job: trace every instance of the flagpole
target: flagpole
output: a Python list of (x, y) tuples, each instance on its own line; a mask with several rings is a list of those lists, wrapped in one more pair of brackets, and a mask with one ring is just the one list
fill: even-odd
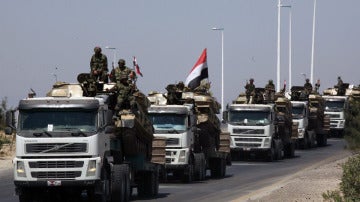
[(313, 80), (314, 64), (314, 49), (315, 33), (315, 26), (316, 10), (316, 0), (314, 0), (313, 20), (312, 31), (312, 42), (311, 59), (311, 63), (310, 80), (311, 84), (313, 84)]
[(223, 113), (224, 109), (224, 28), (217, 28), (215, 27), (211, 30), (221, 31), (221, 64), (222, 62), (221, 69), (221, 114)]
[(277, 90), (275, 91), (280, 92), (280, 62), (281, 57), (280, 56), (280, 33), (281, 29), (280, 26), (280, 22), (281, 16), (280, 18), (281, 12), (281, 0), (278, 0), (278, 26), (277, 43), (277, 74), (277, 81), (276, 86)]

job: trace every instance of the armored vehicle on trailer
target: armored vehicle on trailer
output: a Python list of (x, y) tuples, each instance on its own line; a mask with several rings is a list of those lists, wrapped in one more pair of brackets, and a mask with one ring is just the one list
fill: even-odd
[(226, 172), (226, 164), (230, 163), (229, 134), (221, 132), (220, 126), (220, 122), (216, 115), (219, 111), (220, 105), (209, 93), (179, 90), (175, 85), (171, 84), (166, 87), (168, 92), (165, 94), (154, 92), (150, 93), (148, 97), (151, 102), (151, 106), (148, 111), (155, 129), (155, 136), (166, 136), (166, 156), (165, 173), (178, 178), (182, 178), (185, 182), (189, 182), (193, 180), (205, 180), (206, 170), (209, 169), (212, 177), (224, 177)]

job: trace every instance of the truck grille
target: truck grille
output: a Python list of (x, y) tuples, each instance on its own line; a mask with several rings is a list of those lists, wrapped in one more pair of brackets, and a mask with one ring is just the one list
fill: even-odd
[(179, 138), (167, 138), (166, 141), (166, 145), (178, 145), (179, 143)]
[(340, 118), (340, 114), (329, 114), (330, 116), (330, 118)]
[(81, 171), (69, 171), (63, 172), (65, 171), (61, 171), (59, 172), (31, 172), (31, 176), (34, 178), (47, 179), (58, 179), (73, 178), (80, 177), (81, 175)]
[(254, 143), (236, 143), (235, 145), (239, 147), (256, 147), (254, 148), (259, 147), (261, 146), (261, 142), (260, 144)]
[(29, 153), (67, 153), (86, 152), (87, 150), (87, 144), (85, 143), (33, 143), (31, 144), (26, 144), (26, 152)]
[(234, 134), (264, 134), (265, 130), (264, 132), (264, 129), (244, 129), (234, 128), (233, 131)]
[(84, 162), (82, 161), (41, 161), (37, 162), (29, 162), (29, 167), (32, 168), (79, 168), (83, 167)]
[(260, 142), (261, 144), (262, 140), (263, 139), (249, 138), (234, 138), (235, 141), (248, 142)]

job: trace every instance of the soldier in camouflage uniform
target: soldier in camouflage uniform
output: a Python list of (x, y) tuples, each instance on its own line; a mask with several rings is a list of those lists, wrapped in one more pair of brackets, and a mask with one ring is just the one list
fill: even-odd
[(253, 82), (254, 82), (254, 80), (252, 77), (250, 80), (250, 83), (247, 82), (245, 87), (246, 91), (247, 104), (248, 103), (250, 102), (250, 96), (253, 96), (255, 93), (255, 86)]
[(310, 84), (309, 79), (306, 79), (306, 84), (305, 82), (304, 87), (305, 89), (307, 94), (310, 94), (311, 93), (313, 88), (311, 82)]
[(265, 87), (265, 91), (266, 101), (274, 101), (275, 97), (275, 86), (273, 82), (273, 80), (269, 80)]
[(95, 53), (94, 54), (91, 58), (90, 63), (91, 72), (90, 73), (91, 77), (96, 81), (102, 81), (106, 83), (108, 82), (108, 75), (107, 77), (108, 70), (108, 66), (107, 57), (103, 54), (101, 52), (101, 48), (99, 47), (95, 47), (94, 50)]
[(135, 90), (134, 85), (129, 83), (128, 80), (128, 76), (127, 74), (123, 72), (119, 77), (119, 80), (117, 80), (116, 85), (114, 90), (117, 91), (117, 104), (115, 108), (115, 110), (120, 111), (118, 110), (125, 109), (133, 109), (135, 106), (135, 99), (133, 95), (133, 91)]
[(134, 71), (125, 65), (125, 61), (124, 59), (120, 59), (118, 62), (118, 66), (114, 69), (111, 72), (110, 76), (110, 80), (113, 82), (118, 82), (120, 80), (120, 76), (123, 74), (128, 75), (130, 78), (130, 82), (136, 79), (136, 75)]

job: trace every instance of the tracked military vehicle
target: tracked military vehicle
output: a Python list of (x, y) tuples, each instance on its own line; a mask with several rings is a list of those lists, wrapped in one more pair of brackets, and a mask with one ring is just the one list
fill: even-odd
[(181, 178), (184, 182), (189, 182), (193, 180), (205, 180), (206, 170), (209, 169), (212, 177), (224, 177), (226, 172), (226, 164), (231, 162), (229, 154), (229, 134), (220, 132), (220, 122), (216, 115), (219, 111), (220, 105), (209, 93), (196, 91), (186, 91), (180, 90), (173, 84), (167, 86), (168, 93), (164, 94), (155, 92), (150, 93), (148, 97), (151, 102), (151, 106), (149, 109), (149, 116), (151, 117), (155, 131), (155, 136), (166, 136), (166, 174), (176, 178)]
[(104, 84), (91, 81), (86, 73), (78, 76), (79, 82), (75, 84), (63, 83), (56, 83), (48, 93), (47, 97), (31, 98), (21, 100), (18, 107), (18, 123), (16, 127), (10, 112), (6, 123), (16, 132), (16, 156), (14, 160), (14, 181), (20, 201), (42, 200), (49, 201), (55, 197), (68, 197), (72, 200), (79, 201), (82, 192), (86, 191), (89, 198), (93, 201), (128, 201), (134, 186), (139, 196), (154, 196), (158, 193), (159, 183), (158, 175), (165, 159), (165, 138), (153, 138), (153, 128), (147, 116), (147, 98), (139, 92), (134, 94), (138, 108), (130, 110), (125, 108), (115, 112), (115, 96), (110, 90), (114, 84)]
[(247, 103), (246, 96), (243, 92), (229, 105), (223, 115), (223, 119), (227, 122), (227, 129), (230, 134), (231, 140), (230, 149), (231, 147), (231, 156), (235, 159), (242, 158), (249, 155), (257, 157), (264, 156), (267, 160), (272, 161), (278, 159), (282, 159), (284, 156), (293, 158), (295, 150), (295, 140), (297, 137), (297, 125), (292, 123), (292, 108), (289, 100), (279, 93), (276, 93), (273, 100), (265, 97), (263, 88), (255, 88), (255, 95), (250, 99), (250, 103)]

